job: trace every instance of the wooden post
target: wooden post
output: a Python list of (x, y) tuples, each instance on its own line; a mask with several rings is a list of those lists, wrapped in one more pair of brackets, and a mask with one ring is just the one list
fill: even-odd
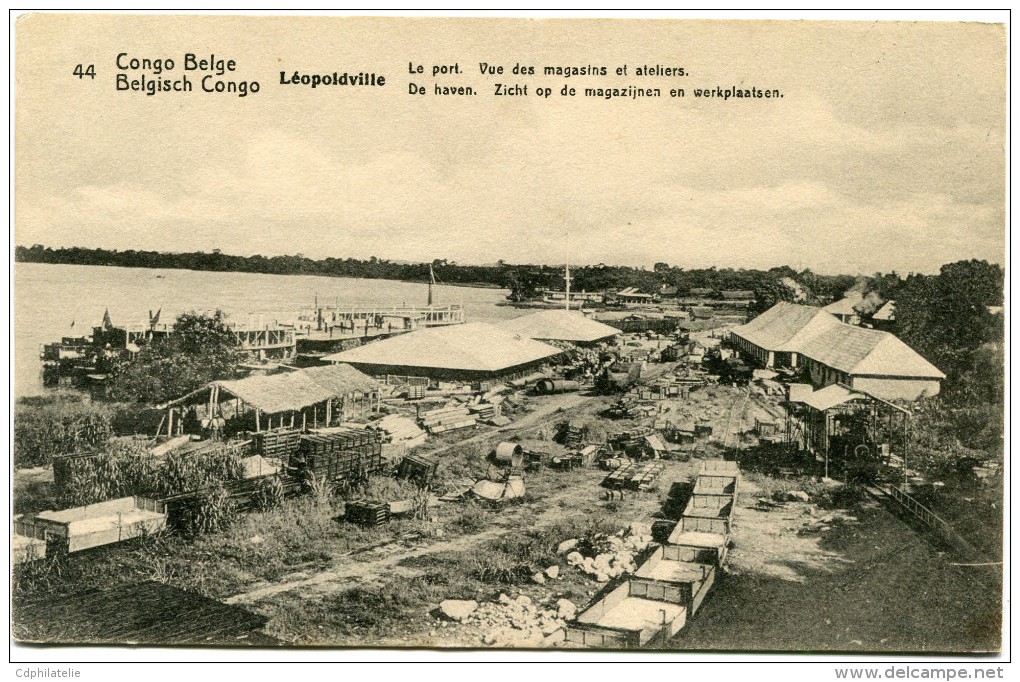
[(173, 415), (174, 409), (172, 406), (168, 406), (167, 423), (167, 434), (168, 438), (172, 437), (172, 429)]
[(903, 449), (902, 456), (903, 462), (902, 466), (903, 470), (903, 490), (906, 492), (908, 480), (908, 461), (907, 457), (908, 453), (908, 440), (909, 440), (907, 432), (907, 415), (903, 413)]
[(331, 415), (332, 397), (326, 401), (326, 409), (325, 424), (328, 428), (331, 424)]
[(260, 424), (260, 411), (257, 407), (255, 410), (255, 417), (256, 431), (257, 433), (261, 431)]
[(306, 420), (307, 416), (303, 408), (302, 411), (302, 430), (306, 429)]

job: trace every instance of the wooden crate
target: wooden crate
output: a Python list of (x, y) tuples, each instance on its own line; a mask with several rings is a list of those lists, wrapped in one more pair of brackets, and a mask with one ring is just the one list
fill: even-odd
[(381, 525), (385, 523), (389, 520), (390, 508), (387, 503), (374, 503), (359, 501), (354, 501), (346, 504), (345, 511), (345, 519), (350, 522), (362, 525), (372, 526)]

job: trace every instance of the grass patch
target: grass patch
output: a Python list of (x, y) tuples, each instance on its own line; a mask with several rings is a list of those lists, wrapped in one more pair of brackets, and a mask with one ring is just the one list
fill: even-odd
[(451, 533), (463, 535), (470, 535), (478, 533), (489, 527), (492, 522), (492, 512), (481, 505), (472, 501), (464, 504), (460, 511), (446, 523), (446, 527)]
[(448, 585), (448, 579), (438, 572), (410, 578), (398, 577), (380, 586), (357, 586), (318, 600), (309, 600), (298, 597), (264, 606), (263, 612), (271, 618), (271, 634), (296, 644), (337, 645), (360, 643), (424, 631), (434, 625), (427, 612), (441, 601), (452, 596), (464, 596), (463, 587)]

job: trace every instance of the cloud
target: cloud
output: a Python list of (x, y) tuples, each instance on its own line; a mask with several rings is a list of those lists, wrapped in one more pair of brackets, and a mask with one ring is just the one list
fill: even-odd
[(831, 97), (806, 92), (777, 106), (701, 102), (678, 110), (663, 102), (528, 102), (513, 114), (480, 118), (470, 110), (453, 110), (447, 118), (386, 136), (368, 136), (364, 119), (341, 133), (294, 122), (231, 128), (212, 154), (166, 148), (167, 161), (178, 171), (156, 182), (150, 175), (99, 176), (40, 200), (22, 192), (17, 203), (18, 242), (167, 250), (222, 249), (226, 252), (426, 260), (440, 256), (463, 262), (600, 262), (648, 266), (662, 259), (679, 266), (764, 267), (785, 264), (824, 272), (935, 271), (942, 263), (968, 256), (1003, 261), (1003, 132), (966, 122), (854, 118)]

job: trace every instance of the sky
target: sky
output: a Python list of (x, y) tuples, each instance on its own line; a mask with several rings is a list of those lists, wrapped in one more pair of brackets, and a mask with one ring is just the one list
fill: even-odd
[[(781, 265), (823, 273), (934, 272), (944, 263), (970, 257), (1005, 263), (1005, 27), (975, 23), (387, 19), (29, 15), (17, 25), (15, 243), (172, 251), (221, 249), (224, 253), (426, 261), (438, 257), (462, 263), (554, 263), (766, 268)], [(180, 78), (185, 52), (235, 59), (238, 70), (225, 78), (260, 82), (260, 92), (241, 98), (230, 94), (117, 92), (116, 74), (141, 75), (115, 66), (121, 52), (141, 58), (172, 57), (178, 65), (160, 77)], [(279, 84), (280, 72), (374, 72), (388, 78), (383, 88), (312, 88)], [(557, 94), (564, 87), (684, 87), (687, 97), (610, 100)], [(516, 77), (509, 72), (516, 63), (538, 66), (605, 65), (609, 77)], [(697, 99), (693, 88), (778, 88), (782, 99)], [(640, 63), (682, 67), (691, 74), (683, 79), (633, 76)], [(437, 97), (430, 92), (434, 83), (476, 87), (475, 97)], [(528, 97), (494, 97), (495, 82), (530, 84)], [(70, 72), (75, 64), (96, 64), (96, 79), (77, 79)], [(431, 77), (432, 65), (455, 63), (461, 75)], [(503, 64), (504, 76), (483, 77), (478, 63)], [(408, 95), (411, 80), (427, 86), (427, 96)], [(554, 88), (548, 100), (533, 96), (536, 85)], [(425, 66), (425, 75), (408, 74), (409, 61)]]

